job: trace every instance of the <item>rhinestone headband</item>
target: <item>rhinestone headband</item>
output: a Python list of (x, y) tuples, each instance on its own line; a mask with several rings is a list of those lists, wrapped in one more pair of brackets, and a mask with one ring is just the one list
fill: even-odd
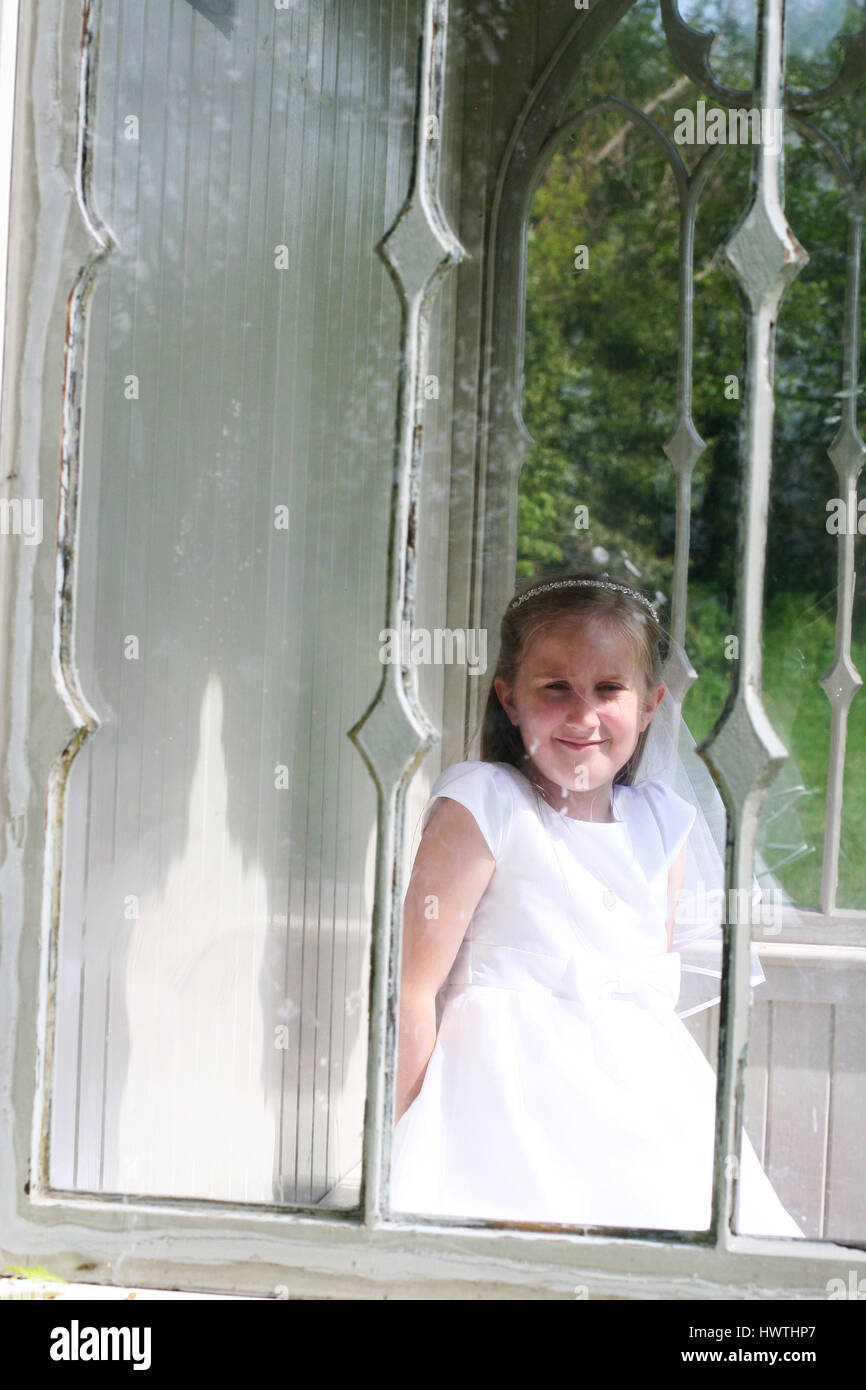
[(567, 579), (552, 581), (532, 587), (511, 601), (509, 608), (515, 609), (528, 599), (544, 592), (569, 587), (599, 587), (623, 593), (637, 600), (651, 612), (653, 616), (657, 617), (656, 611), (651, 602), (643, 595), (628, 586), (614, 581), (589, 578), (591, 579)]

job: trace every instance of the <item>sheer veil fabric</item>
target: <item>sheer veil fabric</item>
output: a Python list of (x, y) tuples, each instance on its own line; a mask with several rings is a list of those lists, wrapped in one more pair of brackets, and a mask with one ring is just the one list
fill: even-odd
[[(764, 887), (754, 875), (750, 903), (725, 892), (726, 812), (722, 798), (673, 697), (667, 689), (652, 721), (636, 779), (658, 778), (696, 809), (695, 820), (687, 840), (686, 867), (675, 920), (673, 948), (681, 957), (682, 983), (677, 1012), (683, 1019), (720, 1001), (724, 921), (751, 919), (754, 931), (771, 924), (770, 915), (782, 899), (781, 887), (762, 863)], [(751, 945), (750, 982), (753, 988), (766, 980), (754, 941)]]

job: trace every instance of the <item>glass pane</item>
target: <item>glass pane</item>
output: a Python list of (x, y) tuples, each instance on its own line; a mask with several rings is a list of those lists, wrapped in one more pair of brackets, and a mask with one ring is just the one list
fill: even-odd
[[(547, 589), (526, 604), (513, 666), (494, 664), (510, 654), (510, 633), (498, 626), (514, 586), (554, 584), (575, 571), (640, 591), (672, 627), (678, 464), (684, 468), (685, 391), (679, 394), (681, 221), (676, 181), (659, 137), (668, 137), (692, 173), (713, 140), (676, 141), (676, 130), (705, 97), (681, 70), (667, 44), (656, 0), (631, 7), (570, 85), (532, 86), (555, 52), (566, 69), (566, 22), (513, 5), (451, 8), (449, 51), (462, 51), (463, 171), (461, 199), (446, 195), (462, 240), (484, 270), (461, 268), (452, 440), (448, 611), (451, 623), (482, 613), (487, 627), (488, 679), (450, 686), (466, 705), (466, 750), (449, 733), (416, 787), (407, 865), (418, 851), (405, 905), (391, 1205), (400, 1213), (620, 1228), (706, 1229), (710, 1211), (719, 1016), (720, 926), (742, 919), (717, 878), (725, 814), (694, 747), (719, 720), (735, 673), (736, 525), (746, 503), (739, 477), (746, 367), (743, 300), (723, 265), (723, 249), (748, 205), (753, 148), (742, 141), (718, 151), (700, 195), (695, 227), (691, 417), (700, 438), (691, 479), (685, 651), (699, 674), (683, 701), (683, 757), (699, 782), (707, 836), (691, 826), (680, 906), (668, 937), (670, 874), (683, 841), (682, 804), (671, 795), (648, 820), (650, 751), (629, 783), (617, 706), (592, 681), (600, 649), (627, 670), (626, 695), (643, 689), (640, 602), (597, 584)], [(792, 754), (767, 796), (759, 830), (752, 932), (753, 1023), (740, 1154), (740, 1230), (779, 1236), (825, 1235), (835, 1201), (835, 1234), (862, 1230), (862, 1203), (851, 1184), (857, 1147), (843, 1110), (860, 1116), (866, 1095), (858, 1018), (859, 958), (786, 954), (783, 909), (819, 905), (829, 743), (828, 700), (817, 684), (833, 657), (836, 548), (824, 528), (831, 416), (840, 384), (845, 252), (839, 197), (798, 134), (788, 131), (788, 218), (813, 258), (786, 301), (777, 347), (779, 391), (763, 639), (766, 709)], [(805, 0), (789, 4), (791, 81), (807, 89), (832, 82), (841, 59), (833, 28), (859, 29), (861, 12), (816, 14)], [(701, 31), (718, 30), (712, 61), (721, 82), (751, 85), (756, 5), (683, 0), (682, 15)], [(849, 892), (848, 846), (856, 844), (858, 716), (851, 712), (839, 892)], [(555, 126), (580, 113), (554, 148), (545, 145)], [(566, 744), (574, 766), (561, 764), (554, 743)], [(525, 313), (502, 302), (524, 291)], [(514, 270), (525, 244), (525, 286)], [(479, 373), (492, 399), (478, 400)]]
[[(575, 854), (579, 837), (597, 836), (592, 851), (616, 865), (625, 851), (623, 826), (568, 820), (553, 858), (525, 776), (481, 761), (480, 707), (469, 750), (442, 757), (449, 795), (430, 823), (407, 897), (392, 1182), (393, 1209), (458, 1217), (620, 1225), (676, 1225), (667, 1185), (651, 1200), (659, 1162), (658, 1126), (676, 1119), (677, 1101), (650, 1085), (642, 1102), (635, 1093), (665, 1061), (694, 1068), (698, 1049), (684, 1030), (637, 1035), (610, 1033), (612, 1019), (641, 1031), (642, 1016), (626, 998), (591, 1028), (574, 935), (596, 932), (611, 912), (599, 901), (600, 919), (571, 921), (584, 884)], [(654, 586), (668, 583), (674, 500), (669, 467), (660, 450), (674, 417), (656, 390), (658, 376), (676, 372), (676, 220), (671, 241), (636, 235), (634, 208), (652, 198), (655, 219), (671, 207), (664, 162), (648, 141), (638, 137), (625, 170), (613, 160), (587, 171), (587, 156), (623, 131), (621, 115), (609, 111), (590, 122), (550, 165), (531, 207), (528, 245), (524, 417), (537, 443), (522, 467), (516, 556), (487, 552), (490, 569), (511, 568), (506, 580), (540, 578), (591, 561), (593, 548), (617, 545), (618, 573), (647, 575)], [(449, 858), (479, 827), (501, 857), (467, 929)], [(638, 97), (669, 79), (664, 50), (646, 12), (621, 39)], [(499, 58), (481, 15), (464, 15), (453, 45), (480, 37), (467, 77), (480, 101)], [(644, 283), (646, 254), (655, 240), (655, 290), (675, 312), (641, 324), (621, 298), (622, 281)], [(704, 1183), (695, 1182), (679, 1211), (686, 1225), (701, 1225), (700, 1192), (709, 1195), (710, 1156), (703, 1147)], [(714, 1080), (705, 1062), (700, 1102), (707, 1122), (697, 1143), (712, 1137)], [(417, 1005), (413, 990), (433, 970), (448, 976), (435, 998)], [(639, 936), (639, 915), (631, 901), (620, 903), (620, 952), (630, 931)], [(452, 473), (458, 494), (473, 463), (458, 442)], [(590, 245), (594, 273), (576, 273), (574, 241)], [(638, 480), (634, 463), (654, 445), (660, 460)], [(444, 804), (474, 817), (442, 828)], [(623, 525), (621, 497), (628, 486), (635, 504)], [(460, 341), (457, 361), (470, 357), (468, 344)], [(483, 868), (471, 863), (463, 869), (473, 879)], [(591, 91), (604, 91), (607, 67)], [(435, 1038), (420, 1086), (417, 1076)], [(693, 1141), (688, 1160), (700, 1168)], [(627, 180), (632, 196), (618, 203)], [(629, 1097), (641, 1113), (627, 1114)], [(659, 1103), (664, 1119), (649, 1113)]]
[(378, 6), (171, 3), (103, 6), (93, 158), (93, 200), (117, 243), (95, 278), (82, 371), (86, 389), (74, 618), (76, 679), (99, 724), (70, 764), (64, 815), (50, 1177), (55, 1188), (253, 1202), (349, 1206), (358, 1199), (365, 1088), (368, 974), (376, 815), (375, 787), (347, 734), (374, 696), (382, 671), (366, 634), (382, 623), (401, 308), (374, 246), (397, 213), (409, 179), (417, 36), (415, 6), (383, 45)]
[[(861, 302), (844, 311), (857, 258), (849, 183), (861, 179), (864, 111), (862, 87), (789, 132), (786, 151), (787, 217), (811, 259), (788, 291), (779, 320), (776, 348), (777, 403), (763, 638), (766, 707), (792, 756), (767, 796), (774, 824), (767, 838), (768, 860), (793, 907), (823, 910), (807, 923), (814, 945), (786, 946), (783, 926), (764, 936), (765, 985), (756, 993), (746, 1075), (746, 1126), (782, 1200), (807, 1237), (862, 1241), (866, 1225), (860, 1146), (866, 1115), (866, 1037), (863, 1026), (864, 946), (834, 947), (834, 941), (863, 941), (866, 901), (863, 853), (866, 734), (863, 697), (845, 674), (845, 647), (852, 671), (866, 673), (866, 634), (861, 581), (863, 557), (857, 498), (857, 422), (862, 420)], [(862, 9), (801, 4), (795, 9), (790, 37), (791, 77), (804, 90), (827, 84), (838, 70), (840, 51), (831, 38), (862, 24)], [(843, 593), (857, 574), (850, 628), (837, 623)], [(761, 1229), (741, 1208), (737, 1229)], [(843, 372), (847, 355), (854, 378), (847, 386)]]
[[(92, 200), (114, 243), (95, 275), (77, 368), (85, 389), (67, 697), (95, 726), (70, 759), (62, 809), (49, 1180), (59, 1190), (334, 1208), (357, 1204), (361, 1174), (377, 809), (373, 780), (346, 734), (370, 706), (406, 635), (383, 631), (405, 306), (377, 250), (411, 190), (421, 4), (168, 0), (162, 5), (105, 7), (97, 68)], [(451, 4), (438, 161), (439, 202), (468, 255), (437, 287), (419, 390), (424, 396), (409, 683), (441, 736), (409, 787), (398, 850), (409, 886), (404, 916), (391, 1197), (397, 1213), (681, 1232), (705, 1229), (710, 1216), (721, 923), (735, 919), (718, 876), (726, 816), (695, 746), (718, 721), (734, 676), (740, 450), (745, 372), (743, 305), (722, 253), (748, 202), (752, 147), (676, 136), (704, 98), (670, 51), (657, 0), (594, 8), (611, 26), (590, 53), (579, 7)], [(740, 1229), (779, 1235), (861, 1237), (865, 1218), (856, 1158), (866, 1103), (863, 1060), (862, 695), (853, 694), (835, 793), (832, 703), (819, 683), (837, 659), (838, 539), (825, 524), (838, 479), (827, 453), (841, 419), (848, 222), (839, 171), (793, 121), (787, 133), (786, 215), (812, 258), (783, 305), (776, 347), (778, 398), (763, 627), (765, 708), (792, 754), (764, 801), (755, 871), (769, 914), (752, 923), (754, 1004), (742, 1146)], [(708, 821), (694, 818), (683, 785), (656, 781), (676, 728), (672, 694), (655, 710), (644, 755), (635, 743), (666, 652), (672, 690), (680, 656), (672, 639), (677, 509), (689, 530), (684, 648), (699, 677), (685, 695), (680, 751)], [(832, 83), (843, 55), (834, 33), (858, 31), (864, 7), (789, 3), (790, 80), (803, 90)], [(719, 33), (711, 57), (720, 80), (747, 86), (754, 58), (755, 0), (682, 0), (688, 22)], [(679, 279), (684, 251), (678, 188), (663, 135), (689, 167), (714, 153), (694, 220), (693, 363), (686, 376)], [(577, 569), (599, 582), (544, 590), (515, 618), (515, 662), (501, 665), (500, 619), (516, 586), (554, 581)], [(855, 155), (862, 146), (862, 89), (814, 119)], [(854, 597), (850, 662), (863, 673), (866, 647), (861, 594)], [(798, 909), (811, 909), (817, 943), (805, 950)], [(555, 151), (547, 143), (557, 123), (574, 119)], [(690, 498), (676, 478), (693, 461)]]

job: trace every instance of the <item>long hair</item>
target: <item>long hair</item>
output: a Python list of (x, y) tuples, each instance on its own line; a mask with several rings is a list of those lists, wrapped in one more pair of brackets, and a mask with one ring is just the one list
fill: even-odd
[[(660, 684), (663, 661), (667, 648), (667, 633), (635, 588), (618, 579), (612, 582), (618, 587), (578, 584), (573, 581), (600, 579), (589, 571), (569, 573), (534, 593), (535, 584), (525, 591), (531, 595), (519, 603), (520, 593), (511, 600), (501, 620), (499, 656), (491, 679), (481, 727), (481, 760), (508, 763), (524, 774), (528, 757), (519, 728), (511, 722), (496, 693), (494, 683), (499, 676), (512, 687), (530, 640), (544, 627), (564, 617), (594, 618), (610, 624), (631, 644), (648, 688)], [(614, 778), (614, 784), (633, 784), (649, 731), (649, 723), (639, 736), (633, 753)]]

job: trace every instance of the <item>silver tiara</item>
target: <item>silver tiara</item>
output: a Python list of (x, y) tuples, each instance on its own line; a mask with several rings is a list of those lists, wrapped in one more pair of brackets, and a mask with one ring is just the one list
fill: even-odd
[(583, 587), (587, 586), (598, 587), (623, 593), (637, 600), (649, 610), (653, 617), (657, 617), (656, 611), (652, 603), (646, 597), (630, 587), (615, 581), (589, 578), (590, 579), (567, 579), (552, 581), (532, 587), (511, 601), (509, 608), (514, 609), (518, 607), (526, 600), (538, 594), (548, 591), (568, 587)]

